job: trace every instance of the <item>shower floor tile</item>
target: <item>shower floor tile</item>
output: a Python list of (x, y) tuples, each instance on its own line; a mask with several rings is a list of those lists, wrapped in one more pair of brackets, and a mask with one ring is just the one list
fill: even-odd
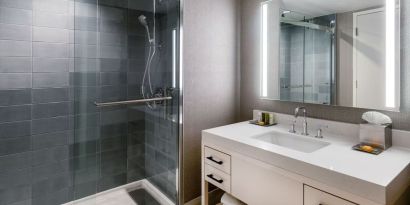
[(139, 205), (161, 205), (158, 201), (151, 196), (145, 189), (139, 189), (129, 192), (129, 194), (135, 202)]

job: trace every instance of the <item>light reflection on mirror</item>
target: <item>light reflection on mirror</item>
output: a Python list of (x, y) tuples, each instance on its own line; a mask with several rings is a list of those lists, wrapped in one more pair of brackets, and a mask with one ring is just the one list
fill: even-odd
[(400, 111), (400, 20), (400, 5), (398, 0), (365, 0), (361, 1), (351, 0), (342, 1), (332, 0), (305, 0), (306, 4), (299, 0), (283, 0), (282, 2), (274, 1), (261, 2), (260, 37), (261, 52), (260, 61), (261, 84), (260, 97), (267, 99), (364, 108), (395, 111)]

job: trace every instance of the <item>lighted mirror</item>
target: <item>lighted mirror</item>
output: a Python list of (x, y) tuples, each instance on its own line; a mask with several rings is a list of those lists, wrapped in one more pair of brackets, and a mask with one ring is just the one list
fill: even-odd
[(261, 97), (267, 99), (328, 105), (333, 105), (395, 111), (399, 111), (401, 107), (400, 98), (401, 93), (400, 76), (400, 2), (395, 0), (272, 0), (261, 3), (260, 12), (260, 45)]

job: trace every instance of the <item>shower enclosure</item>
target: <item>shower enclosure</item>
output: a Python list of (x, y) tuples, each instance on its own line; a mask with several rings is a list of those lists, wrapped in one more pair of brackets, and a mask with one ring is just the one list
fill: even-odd
[(180, 0), (23, 0), (23, 1), (0, 1), (0, 71), (0, 205), (112, 204), (179, 204), (179, 181), (180, 97), (179, 34)]
[(335, 99), (335, 59), (334, 55), (335, 47), (335, 30), (336, 16), (332, 15), (317, 17), (313, 18), (293, 11), (281, 10), (280, 49), (280, 74), (281, 78), (280, 85), (280, 100), (322, 104), (331, 104)]

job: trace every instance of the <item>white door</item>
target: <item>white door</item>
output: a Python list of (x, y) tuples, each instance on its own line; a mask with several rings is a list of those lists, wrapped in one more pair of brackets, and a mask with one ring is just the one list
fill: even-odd
[(384, 9), (376, 9), (353, 14), (356, 27), (354, 46), (354, 70), (353, 70), (356, 82), (354, 82), (354, 97), (355, 107), (379, 109), (385, 109), (385, 48), (385, 13)]

